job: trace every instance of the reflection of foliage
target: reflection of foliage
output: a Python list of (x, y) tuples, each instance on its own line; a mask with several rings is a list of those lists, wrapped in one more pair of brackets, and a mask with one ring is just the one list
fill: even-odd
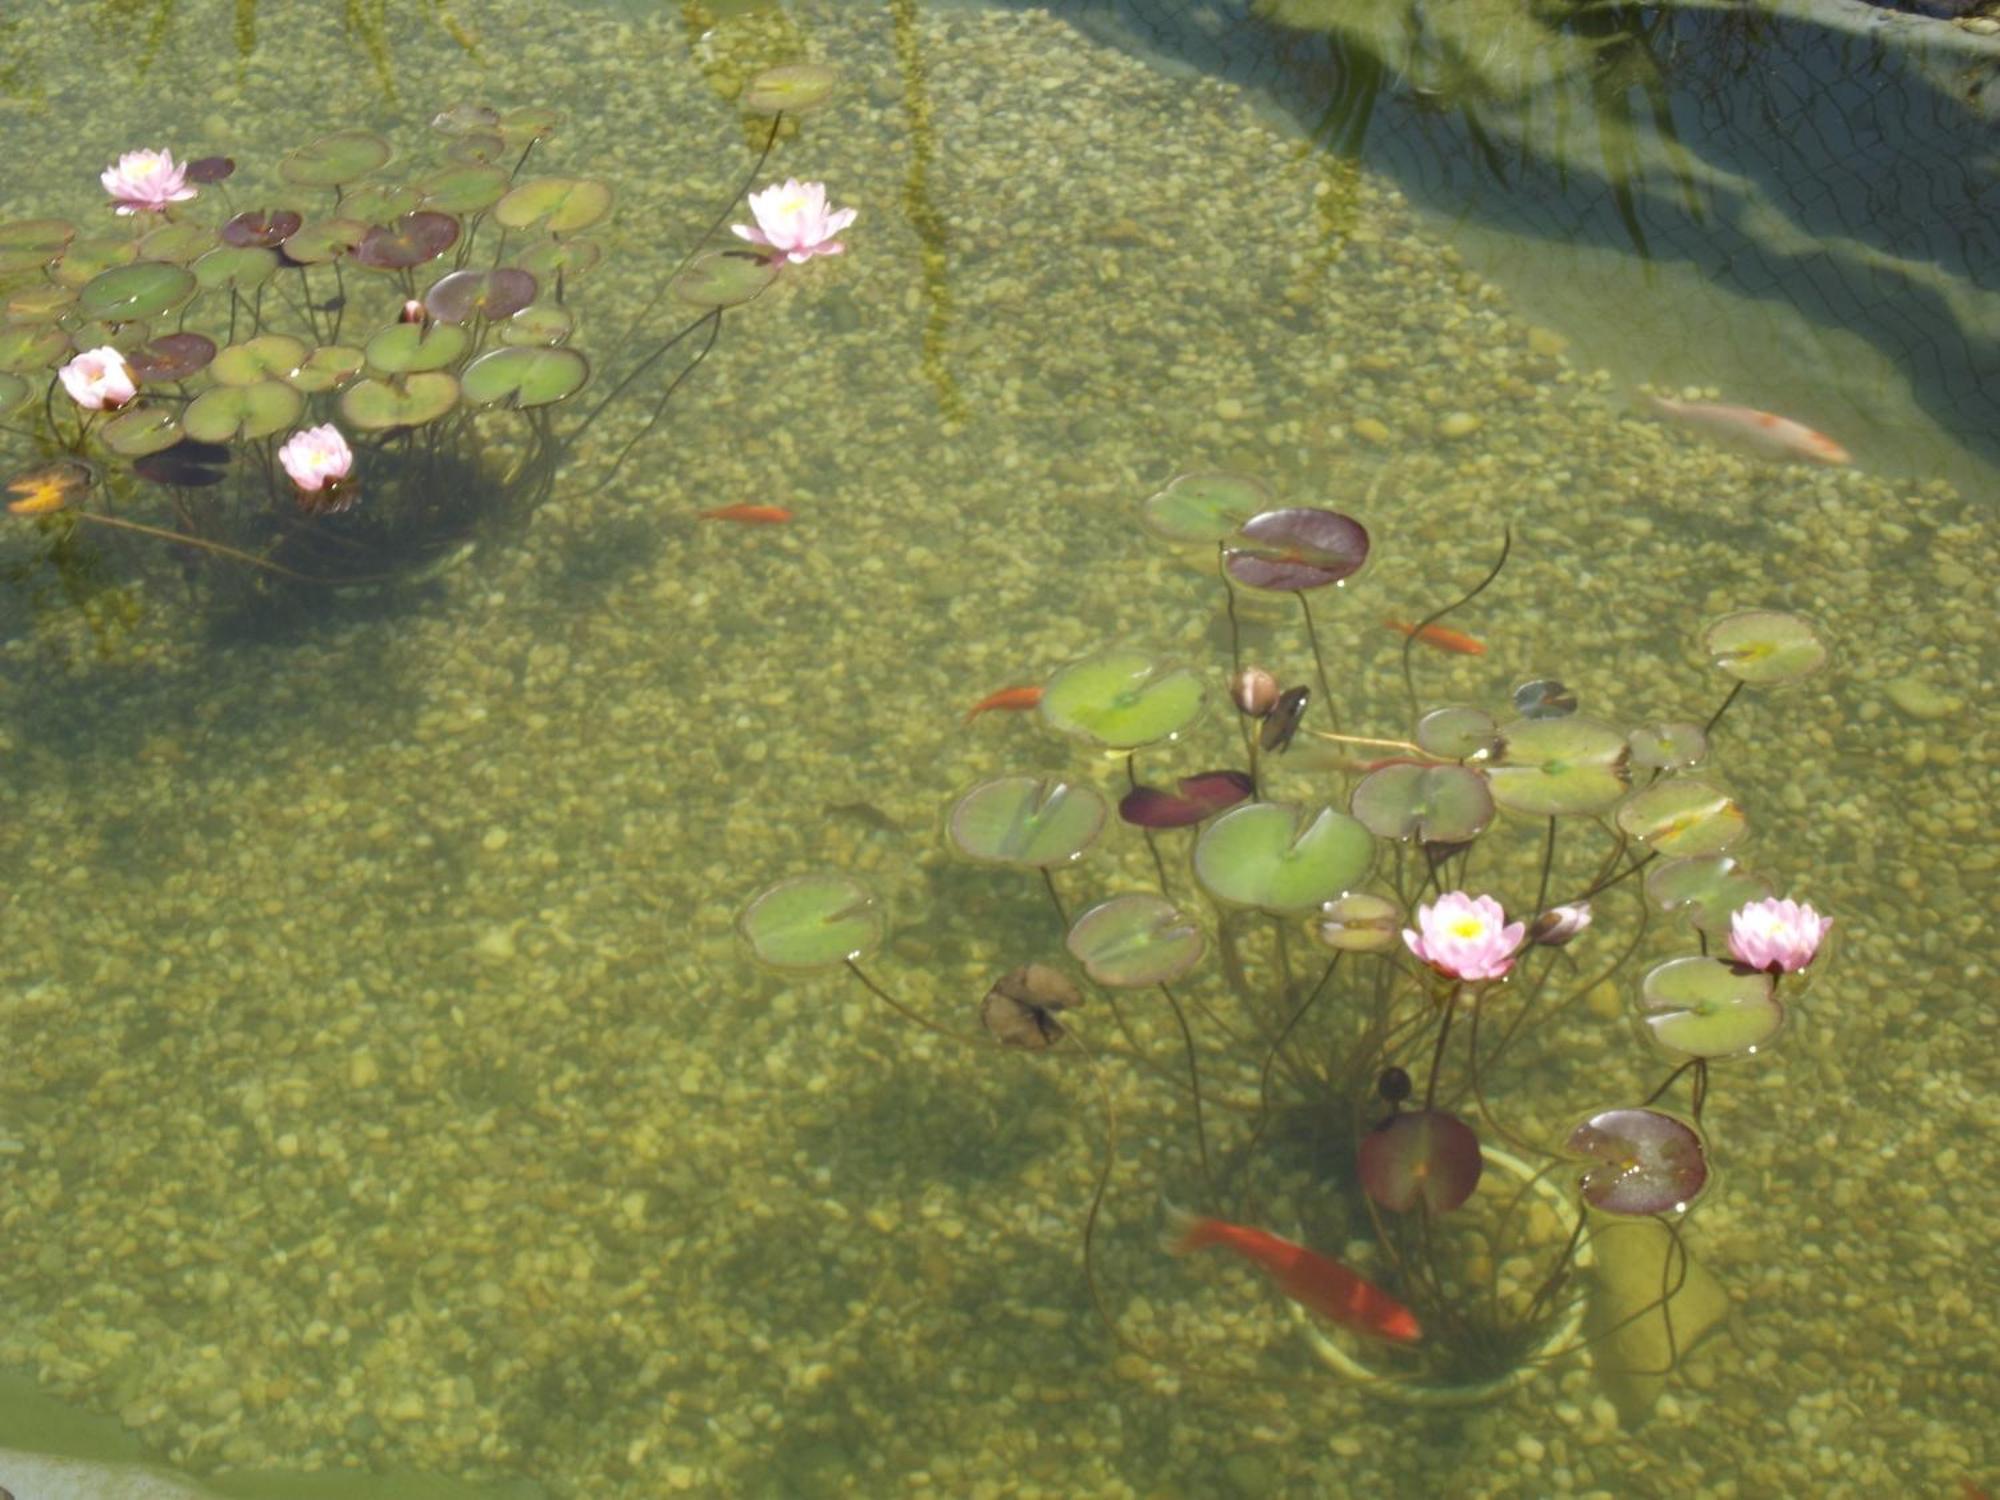
[[(91, 26), (99, 40), (109, 45), (136, 38), (138, 47), (137, 72), (142, 76), (153, 66), (184, 12), (179, 0), (101, 0)], [(387, 36), (391, 0), (343, 0), (341, 11), (343, 27), (369, 58), (386, 98), (397, 98), (391, 46)], [(246, 61), (256, 52), (258, 0), (231, 0), (231, 17), (228, 29), (238, 59)], [(448, 0), (420, 0), (431, 21), (467, 53), (476, 55), (476, 41), (454, 16)], [(0, 84), (8, 83), (11, 69), (0, 69)], [(198, 17), (189, 20), (190, 29), (202, 23)]]

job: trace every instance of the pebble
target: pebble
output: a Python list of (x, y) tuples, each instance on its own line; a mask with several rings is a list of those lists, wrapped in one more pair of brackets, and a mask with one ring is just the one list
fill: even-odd
[(1961, 700), (1912, 675), (1895, 678), (1884, 685), (1884, 691), (1894, 706), (1907, 716), (1921, 720), (1941, 719), (1955, 713), (1963, 706)]
[(1456, 440), (1471, 435), (1483, 425), (1481, 417), (1465, 411), (1453, 411), (1442, 418), (1437, 425), (1437, 433), (1443, 438)]
[(1371, 444), (1384, 445), (1392, 441), (1392, 433), (1386, 424), (1375, 418), (1366, 416), (1355, 419), (1350, 428), (1356, 436)]

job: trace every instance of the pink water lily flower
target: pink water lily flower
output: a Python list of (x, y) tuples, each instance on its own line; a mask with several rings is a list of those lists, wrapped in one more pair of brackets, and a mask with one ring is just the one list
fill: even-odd
[(1417, 957), (1448, 978), (1465, 981), (1493, 979), (1506, 975), (1526, 933), (1524, 922), (1507, 923), (1501, 903), (1489, 895), (1472, 896), (1462, 891), (1443, 893), (1434, 904), (1418, 906), (1416, 929), (1403, 929), (1403, 940)]
[(346, 478), (353, 469), (353, 454), (344, 437), (332, 423), (295, 432), (278, 451), (279, 462), (298, 488), (306, 493), (315, 493)]
[(116, 347), (106, 345), (79, 353), (59, 369), (58, 375), (67, 392), (78, 405), (88, 410), (100, 410), (122, 406), (136, 395), (136, 385), (124, 356)]
[(817, 255), (833, 255), (845, 251), (836, 236), (856, 219), (859, 210), (848, 208), (828, 212), (825, 184), (792, 179), (749, 195), (747, 203), (756, 221), (755, 227), (739, 224), (731, 226), (734, 233), (753, 244), (769, 247), (794, 263), (802, 263)]
[(1731, 914), (1728, 948), (1735, 959), (1749, 969), (1771, 972), (1797, 972), (1811, 963), (1833, 921), (1820, 915), (1811, 905), (1787, 899), (1767, 898), (1744, 905)]
[(168, 204), (194, 198), (198, 191), (186, 183), (187, 167), (175, 162), (170, 151), (137, 150), (122, 154), (116, 163), (101, 173), (101, 183), (116, 202), (116, 212), (121, 215), (164, 211)]

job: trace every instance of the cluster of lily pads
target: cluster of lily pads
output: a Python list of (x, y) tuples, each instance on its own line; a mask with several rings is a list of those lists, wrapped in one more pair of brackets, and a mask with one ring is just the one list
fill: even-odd
[[(248, 566), (260, 580), (342, 583), (402, 575), (456, 554), (476, 521), (542, 499), (579, 433), (612, 399), (608, 396), (560, 431), (553, 415), (593, 380), (593, 360), (579, 340), (574, 289), (607, 259), (598, 231), (613, 209), (612, 186), (594, 177), (528, 170), (561, 121), (554, 110), (459, 105), (431, 121), (442, 145), (429, 165), (398, 169), (389, 139), (369, 129), (338, 129), (287, 152), (251, 187), (226, 156), (177, 163), (169, 151), (130, 151), (103, 174), (115, 228), (49, 217), (0, 225), (0, 485), (9, 511), (35, 520), (51, 559), (74, 561), (81, 537), (141, 536), (171, 544), (180, 561)], [(723, 310), (750, 300), (781, 272), (783, 254), (702, 249), (720, 221), (657, 284), (697, 310), (689, 324), (649, 345), (646, 317), (623, 320), (634, 365), (612, 388), (613, 397), (701, 326), (713, 333)], [(767, 72), (744, 93), (745, 108), (772, 117), (760, 169), (786, 115), (815, 107), (831, 93), (831, 70), (796, 64)]]
[[(1358, 1352), (1314, 1328), (1313, 1343), (1336, 1367), (1420, 1397), (1486, 1396), (1575, 1347), (1585, 1297), (1576, 1266), (1644, 1246), (1643, 1296), (1592, 1330), (1621, 1359), (1670, 1367), (1692, 1328), (1674, 1300), (1693, 1273), (1676, 1226), (1713, 1183), (1703, 1108), (1714, 1067), (1765, 1050), (1786, 1023), (1828, 924), (1735, 859), (1750, 820), (1709, 755), (1714, 735), (1739, 693), (1807, 678), (1829, 655), (1812, 623), (1791, 613), (1745, 609), (1702, 628), (1699, 646), (1730, 689), (1706, 716), (1622, 723), (1585, 712), (1560, 680), (1524, 682), (1504, 702), (1423, 704), (1415, 686), (1424, 628), (1471, 603), (1499, 572), (1407, 632), (1402, 647), (1409, 722), (1367, 734), (1334, 727), (1341, 697), (1313, 610), (1367, 562), (1371, 537), (1359, 520), (1321, 506), (1278, 506), (1252, 478), (1210, 473), (1181, 476), (1142, 505), (1143, 526), (1167, 543), (1211, 557), (1235, 622), (1245, 593), (1296, 601), (1308, 668), (1296, 683), (1243, 661), (1236, 633), (1228, 664), (1204, 668), (1125, 647), (1065, 665), (1044, 684), (1037, 711), (1045, 728), (1122, 762), (1125, 786), (1115, 801), (1090, 776), (997, 775), (967, 789), (948, 810), (945, 836), (966, 861), (1030, 873), (1046, 888), (1070, 967), (1038, 962), (1009, 970), (979, 1002), (987, 1045), (1145, 1062), (1187, 1105), (1194, 1180), (1167, 1186), (1218, 1215), (1255, 1214), (1258, 1172), (1309, 1142), (1306, 1166), (1330, 1202), (1319, 1226), (1334, 1246), (1371, 1231), (1378, 1247), (1370, 1273), (1416, 1310), (1428, 1335), (1414, 1346)], [(1672, 950), (1625, 985), (1636, 1046), (1648, 1038), (1663, 1072), (1649, 1092), (1587, 1101), (1562, 1123), (1497, 1091), (1502, 1084), (1547, 1096), (1512, 1070), (1528, 1041), (1635, 959), (1652, 922), (1672, 925)], [(920, 1025), (974, 1038), (863, 969), (885, 932), (881, 902), (855, 875), (827, 870), (784, 879), (750, 898), (739, 927), (759, 960), (785, 971), (840, 965)], [(1220, 700), (1241, 757), (1222, 767), (1178, 764), (1205, 712)], [(1123, 1008), (1144, 991), (1165, 1000), (1181, 1054), (1166, 1067)], [(1127, 861), (1091, 882), (1089, 857), (1120, 827), (1147, 846), (1148, 888), (1132, 889)], [(1118, 1036), (1084, 1047), (1076, 1012), (1094, 988)], [(1495, 1289), (1508, 1244), (1539, 1256), (1539, 1275)], [(1551, 1201), (1557, 1233), (1535, 1243), (1506, 1218)], [(1618, 1237), (1603, 1226), (1637, 1218), (1664, 1232)], [(1225, 1153), (1208, 1143), (1219, 1114), (1236, 1122)], [(1301, 744), (1317, 747), (1311, 770), (1291, 766)], [(1357, 632), (1342, 658), (1368, 648)]]

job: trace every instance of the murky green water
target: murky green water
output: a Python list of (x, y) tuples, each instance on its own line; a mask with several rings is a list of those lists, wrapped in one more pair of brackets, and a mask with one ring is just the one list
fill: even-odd
[[(140, 1455), (192, 1472), (416, 1473), (555, 1495), (1940, 1495), (1994, 1474), (1995, 1282), (1979, 1163), (1991, 1145), (1991, 498), (1970, 455), (1907, 473), (1759, 466), (1632, 415), (1623, 385), (1562, 351), (1607, 344), (1531, 285), (1532, 317), (1378, 176), (1309, 149), (1256, 92), (1152, 66), (1047, 15), (899, 4), (698, 16), (643, 7), (320, 6), (66, 6), (0, 31), (1, 218), (98, 212), (97, 170), (134, 144), (264, 162), (333, 124), (367, 124), (420, 154), (433, 110), (466, 99), (565, 107), (552, 158), (618, 184), (611, 262), (578, 289), (586, 339), (622, 330), (751, 163), (754, 134), (722, 94), (744, 66), (801, 54), (839, 63), (848, 87), (772, 159), (862, 209), (844, 258), (813, 262), (742, 313), (610, 484), (606, 460), (643, 425), (644, 402), (615, 412), (521, 535), (486, 536), (460, 567), (267, 638), (224, 629), (156, 582), (125, 626), (0, 596), (0, 1142), (0, 1363), (70, 1405), (77, 1428), (18, 1398), (0, 1413), (0, 1447)], [(904, 1024), (851, 983), (757, 971), (732, 924), (764, 881), (827, 865), (868, 880), (892, 913), (875, 977), (915, 1010), (963, 1030), (998, 972), (1062, 947), (1039, 882), (951, 857), (940, 810), (983, 775), (1049, 771), (1121, 791), (1123, 772), (1011, 713), (961, 722), (972, 702), (1117, 640), (1199, 664), (1219, 683), (1229, 630), (1212, 574), (1135, 527), (1137, 503), (1179, 470), (1253, 471), (1283, 500), (1339, 504), (1370, 526), (1376, 557), (1319, 615), (1346, 728), (1407, 729), (1392, 616), (1420, 617), (1480, 577), (1512, 523), (1513, 558), (1461, 623), (1488, 652), (1415, 658), (1424, 701), (1502, 704), (1517, 681), (1556, 672), (1606, 718), (1704, 717), (1720, 695), (1692, 643), (1703, 619), (1748, 604), (1807, 611), (1836, 645), (1832, 671), (1732, 709), (1719, 769), (1754, 814), (1745, 859), (1839, 917), (1841, 947), (1770, 1054), (1720, 1066), (1707, 1112), (1719, 1177), (1688, 1238), (1732, 1299), (1729, 1325), (1689, 1355), (1645, 1425), (1620, 1421), (1610, 1384), (1572, 1358), (1493, 1406), (1422, 1413), (1361, 1394), (1311, 1360), (1282, 1301), (1249, 1276), (1160, 1254), (1161, 1200), (1200, 1201), (1187, 1109), (1170, 1082), (1108, 1060), (1122, 1139), (1096, 1247), (1106, 1304), (1151, 1363), (1106, 1336), (1083, 1280), (1079, 1237), (1103, 1148), (1101, 1099), (1084, 1069), (950, 1043)], [(1638, 965), (1569, 1013), (1511, 1079), (1518, 1126), (1542, 1141), (1663, 1072), (1629, 1016)], [(1062, 879), (1070, 904), (1156, 883), (1145, 846), (1123, 836)], [(1292, 679), (1312, 670), (1293, 613), (1249, 614), (1247, 646)], [(1260, 1188), (1275, 1228), (1314, 1219), (1311, 1174), (1278, 1170)], [(1217, 1095), (1254, 1093), (1256, 1056), (1204, 1031)], [(1231, 761), (1235, 730), (1213, 711), (1175, 771)], [(788, 526), (735, 529), (695, 513), (739, 502), (790, 507)], [(1766, 394), (1727, 369), (1671, 376), (1772, 406), (1815, 383)], [(1139, 1044), (1175, 1064), (1168, 1018), (1134, 1010)], [(1628, 377), (1666, 313), (1635, 307)], [(1222, 1105), (1218, 1156), (1247, 1134)]]

